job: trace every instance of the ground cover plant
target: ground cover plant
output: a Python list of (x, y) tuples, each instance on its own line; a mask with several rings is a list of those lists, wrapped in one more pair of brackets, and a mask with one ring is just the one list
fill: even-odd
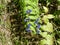
[(0, 45), (60, 45), (60, 0), (0, 0)]

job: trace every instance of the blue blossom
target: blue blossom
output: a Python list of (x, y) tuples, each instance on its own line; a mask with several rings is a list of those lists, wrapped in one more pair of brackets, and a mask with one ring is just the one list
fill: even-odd
[(27, 32), (31, 32), (31, 30), (26, 30)]
[(39, 22), (35, 21), (35, 25), (36, 24)]
[(31, 32), (30, 28), (31, 24), (28, 24), (26, 30), (27, 32)]
[(26, 11), (27, 14), (31, 13), (33, 11), (29, 9), (29, 10)]
[(40, 24), (39, 25), (38, 23), (37, 28), (40, 28)]
[(39, 18), (35, 21), (35, 24), (38, 24)]
[(28, 32), (30, 32), (32, 31), (28, 28), (26, 28), (27, 33)]
[(27, 22), (31, 19), (29, 18), (25, 19), (24, 18), (24, 22)]
[(40, 34), (40, 30), (38, 28), (36, 31), (37, 34)]
[(31, 25), (31, 24), (26, 25), (28, 26), (29, 29)]

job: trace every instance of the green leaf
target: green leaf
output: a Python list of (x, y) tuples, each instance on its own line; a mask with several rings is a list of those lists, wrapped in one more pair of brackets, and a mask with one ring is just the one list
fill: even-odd
[(60, 0), (56, 0), (58, 1), (58, 5), (60, 5)]
[(28, 17), (32, 20), (35, 20), (39, 17), (35, 16), (30, 16)]
[(47, 13), (48, 13), (49, 9), (47, 7), (43, 6), (44, 12)]
[(48, 23), (49, 21), (46, 15), (44, 15), (42, 19), (44, 22), (44, 23)]
[(5, 7), (4, 6), (2, 3), (0, 6), (0, 9)]
[(33, 34), (36, 34), (35, 28), (32, 26), (30, 26), (31, 31), (32, 29)]
[(49, 15), (48, 13), (47, 18), (50, 19), (54, 18), (54, 15), (50, 14)]
[(53, 25), (51, 23), (47, 23), (47, 25), (42, 25), (41, 28), (43, 31), (52, 32), (53, 32)]
[(42, 37), (47, 37), (47, 32), (41, 32), (40, 35), (41, 33)]
[(54, 12), (54, 15), (60, 15), (60, 10), (58, 10)]
[[(53, 45), (53, 35), (50, 35), (45, 32), (45, 34), (43, 36), (45, 39), (42, 39), (40, 42), (41, 45), (45, 45), (45, 44), (49, 45)], [(44, 33), (44, 32), (43, 31), (43, 33)], [(46, 36), (45, 35), (46, 33)], [(44, 37), (44, 36), (45, 36), (45, 37)]]
[(59, 40), (58, 38), (57, 43), (60, 44), (60, 39)]
[(44, 45), (48, 42), (44, 39), (40, 41), (40, 45)]

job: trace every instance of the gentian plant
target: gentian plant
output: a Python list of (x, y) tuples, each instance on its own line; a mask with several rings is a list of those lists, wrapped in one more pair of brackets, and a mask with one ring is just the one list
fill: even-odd
[(25, 23), (25, 28), (27, 29), (24, 29), (28, 32), (32, 32), (32, 34), (36, 34), (37, 29), (39, 29), (40, 25), (41, 24), (38, 25), (40, 19), (39, 16), (39, 9), (38, 4), (38, 0), (20, 0), (22, 11), (23, 9), (22, 13), (23, 11), (23, 16), (25, 17), (23, 22)]

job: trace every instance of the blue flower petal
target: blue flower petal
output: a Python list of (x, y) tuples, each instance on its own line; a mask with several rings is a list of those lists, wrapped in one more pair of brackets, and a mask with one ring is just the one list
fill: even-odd
[(29, 9), (29, 10), (26, 11), (27, 14), (31, 13), (33, 11)]
[(35, 24), (38, 24), (39, 18), (35, 21)]
[(30, 29), (26, 29), (27, 32), (31, 32), (31, 30)]
[(35, 24), (38, 24), (37, 20), (36, 22), (35, 20)]
[(27, 22), (31, 19), (28, 18), (23, 20), (25, 21), (23, 22)]
[(31, 25), (31, 24), (26, 25), (28, 26), (29, 29)]
[(25, 19), (24, 18), (24, 22), (27, 22), (29, 20)]
[(30, 28), (31, 24), (28, 24), (26, 30), (27, 32), (31, 32)]
[(40, 25), (38, 23), (37, 28), (40, 28)]
[(36, 31), (37, 34), (40, 34), (40, 30), (38, 28)]
[(29, 10), (29, 12), (32, 12), (32, 10)]

